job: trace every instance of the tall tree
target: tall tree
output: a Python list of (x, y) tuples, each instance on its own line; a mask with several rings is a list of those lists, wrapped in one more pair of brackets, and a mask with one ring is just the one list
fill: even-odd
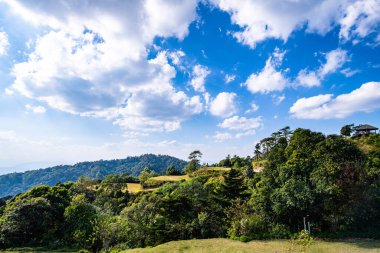
[(346, 137), (350, 137), (353, 131), (354, 125), (355, 124), (348, 124), (350, 125), (345, 125), (341, 128), (340, 133), (341, 135)]

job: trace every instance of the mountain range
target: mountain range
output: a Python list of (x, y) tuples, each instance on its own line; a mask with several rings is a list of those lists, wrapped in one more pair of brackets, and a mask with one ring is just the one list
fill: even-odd
[(127, 173), (132, 176), (138, 176), (142, 170), (146, 167), (159, 174), (164, 173), (168, 167), (172, 165), (178, 170), (182, 171), (186, 163), (185, 161), (168, 155), (160, 155), (146, 154), (140, 156), (128, 157), (124, 159), (106, 160), (102, 160), (90, 162), (83, 162), (72, 165), (62, 165), (50, 167), (44, 169), (32, 170), (20, 173), (13, 173), (2, 175), (0, 177), (0, 197), (16, 195), (38, 185), (47, 185), (52, 186), (60, 182), (76, 181), (81, 176), (85, 176), (91, 178), (96, 178), (103, 179), (106, 175), (113, 174)]

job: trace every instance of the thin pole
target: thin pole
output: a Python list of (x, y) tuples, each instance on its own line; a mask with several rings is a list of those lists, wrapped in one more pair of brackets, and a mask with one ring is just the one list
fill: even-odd
[(306, 219), (307, 218), (303, 217), (304, 227), (304, 232), (308, 231), (306, 229)]

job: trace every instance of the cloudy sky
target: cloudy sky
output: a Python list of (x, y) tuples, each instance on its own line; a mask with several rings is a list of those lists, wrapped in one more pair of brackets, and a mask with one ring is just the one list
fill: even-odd
[(78, 1), (0, 0), (0, 174), (64, 163), (73, 163), (86, 160), (111, 159), (146, 153), (167, 154), (183, 158), (194, 149), (201, 149), (206, 162), (218, 161), (228, 154), (252, 155), (254, 143), (287, 125), (293, 128), (302, 127), (330, 134), (339, 132), (341, 125), (367, 123), (380, 127), (380, 0), (142, 0)]

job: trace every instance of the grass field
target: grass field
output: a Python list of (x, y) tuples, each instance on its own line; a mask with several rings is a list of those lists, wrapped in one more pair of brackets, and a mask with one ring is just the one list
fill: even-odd
[(232, 168), (220, 167), (204, 167), (204, 169), (216, 171), (230, 171), (231, 169)]
[(127, 186), (128, 192), (133, 193), (135, 193), (143, 190), (142, 185), (141, 187), (140, 183), (127, 183)]
[(160, 176), (149, 178), (152, 180), (160, 181), (171, 182), (183, 180), (185, 180), (189, 179), (189, 176), (187, 175), (180, 175), (178, 176)]
[[(299, 252), (297, 251), (289, 251), (290, 244), (287, 240), (258, 241), (254, 241), (247, 243), (225, 239), (206, 239), (204, 240), (194, 240), (178, 241), (166, 243), (153, 248), (135, 249), (123, 251), (125, 253), (170, 253), (185, 252), (198, 253), (266, 253)], [(380, 252), (380, 241), (364, 240), (349, 240), (347, 241), (333, 242), (319, 241), (315, 241), (310, 248), (305, 251), (308, 253), (371, 253)]]

